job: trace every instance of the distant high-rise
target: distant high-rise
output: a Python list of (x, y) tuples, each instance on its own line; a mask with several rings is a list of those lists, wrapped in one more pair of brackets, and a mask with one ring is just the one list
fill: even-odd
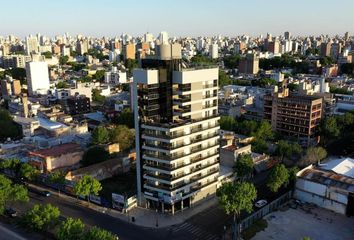
[(291, 36), (291, 33), (287, 31), (287, 32), (284, 33), (284, 37), (286, 40), (290, 40)]
[(32, 96), (38, 94), (46, 94), (49, 89), (50, 86), (48, 68), (48, 64), (45, 62), (27, 62), (26, 65), (26, 73), (28, 88), (28, 92), (30, 96)]
[(321, 57), (330, 56), (331, 54), (331, 43), (329, 42), (325, 43), (321, 43), (320, 51), (320, 55)]
[(257, 74), (259, 70), (259, 59), (256, 55), (252, 53), (253, 54), (247, 54), (245, 58), (241, 59), (239, 65), (239, 71), (240, 73), (251, 74)]
[(144, 42), (148, 43), (153, 42), (154, 36), (153, 38), (153, 34), (152, 34), (148, 32), (144, 34)]
[(123, 53), (125, 61), (127, 59), (135, 59), (136, 57), (136, 47), (134, 43), (129, 43), (124, 46), (124, 49)]
[(219, 49), (218, 44), (212, 44), (210, 45), (209, 54), (212, 59), (217, 59), (219, 57), (218, 50)]
[(178, 43), (173, 45), (166, 44), (158, 46), (158, 55), (154, 58), (141, 59), (141, 69), (136, 69), (133, 74), (134, 82), (134, 104), (136, 139), (138, 200), (139, 204), (166, 212), (174, 213), (189, 207), (206, 197), (216, 192), (219, 173), (219, 137), (218, 133), (219, 127), (218, 104), (218, 68), (198, 69), (182, 69), (181, 47)]
[(163, 31), (163, 33), (162, 31), (159, 35), (159, 38), (160, 44), (168, 44), (169, 42), (169, 40), (168, 33)]
[(32, 53), (38, 53), (39, 51), (39, 46), (37, 37), (31, 35), (27, 37), (26, 38), (26, 51), (27, 55), (30, 55)]

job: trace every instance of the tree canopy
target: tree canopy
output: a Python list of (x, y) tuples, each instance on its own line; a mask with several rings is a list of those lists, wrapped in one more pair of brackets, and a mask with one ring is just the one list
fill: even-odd
[(92, 100), (98, 103), (103, 104), (105, 102), (106, 98), (105, 96), (101, 95), (101, 91), (98, 89), (93, 89), (92, 92)]
[(123, 125), (119, 125), (115, 127), (110, 131), (110, 141), (114, 143), (118, 143), (120, 148), (120, 150), (124, 150), (128, 149), (132, 147), (135, 139), (135, 135), (127, 126)]
[(327, 152), (324, 148), (320, 147), (309, 147), (306, 151), (306, 153), (304, 157), (303, 157), (301, 161), (301, 165), (306, 166), (311, 164), (315, 164), (324, 159), (327, 157)]
[(5, 208), (9, 202), (10, 203), (20, 201), (25, 202), (29, 200), (28, 196), (28, 192), (26, 188), (24, 186), (16, 184), (12, 184), (11, 180), (6, 177), (5, 176), (0, 174), (0, 214), (4, 213)]
[(270, 170), (267, 181), (267, 187), (273, 192), (277, 192), (281, 186), (287, 185), (289, 181), (289, 173), (285, 166), (282, 164), (278, 164)]
[(129, 128), (134, 128), (134, 114), (129, 110), (131, 109), (125, 108), (121, 113), (114, 118), (112, 122), (116, 124), (122, 125), (126, 125)]
[(57, 235), (58, 240), (77, 240), (82, 239), (82, 238), (84, 234), (84, 230), (85, 226), (80, 219), (67, 218), (60, 226)]
[[(88, 197), (91, 194), (96, 195), (100, 194), (99, 193), (102, 189), (101, 183), (97, 180), (92, 177), (93, 176), (87, 175), (85, 175), (75, 184), (74, 189), (75, 194), (78, 196)], [(88, 200), (89, 202), (89, 197)]]
[(95, 146), (88, 148), (84, 153), (82, 160), (82, 164), (85, 166), (87, 166), (101, 162), (108, 160), (110, 155), (109, 154), (102, 146)]
[(8, 139), (6, 138), (17, 139), (22, 137), (22, 131), (21, 127), (13, 122), (13, 119), (9, 112), (7, 110), (3, 109), (0, 108), (0, 130), (1, 128), (0, 135), (0, 141), (3, 141)]
[(232, 55), (226, 56), (223, 58), (224, 64), (224, 66), (229, 69), (233, 69), (238, 67), (240, 59), (241, 59), (241, 56), (239, 54), (236, 54)]
[(101, 125), (95, 128), (92, 133), (92, 143), (95, 144), (105, 144), (109, 142), (109, 133), (106, 127)]
[(24, 217), (24, 221), (29, 228), (34, 230), (41, 231), (48, 230), (50, 227), (54, 227), (58, 222), (59, 216), (60, 216), (60, 212), (58, 208), (53, 206), (50, 204), (42, 205), (36, 204), (35, 206), (26, 213)]
[(252, 174), (253, 170), (253, 164), (254, 166), (253, 160), (250, 154), (240, 154), (237, 159), (237, 160), (235, 164), (235, 171), (237, 176), (241, 178), (249, 177)]
[(87, 240), (117, 240), (118, 238), (118, 237), (110, 232), (103, 229), (99, 228), (95, 226), (93, 228), (92, 226), (86, 234), (85, 233), (84, 239)]

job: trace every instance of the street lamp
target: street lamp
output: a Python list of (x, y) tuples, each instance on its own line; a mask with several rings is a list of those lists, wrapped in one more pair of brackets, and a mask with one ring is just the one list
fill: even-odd
[(158, 209), (156, 209), (156, 227), (158, 227)]

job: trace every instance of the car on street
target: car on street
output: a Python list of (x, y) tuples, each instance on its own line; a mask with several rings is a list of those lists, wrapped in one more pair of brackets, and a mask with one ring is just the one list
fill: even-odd
[(17, 211), (11, 208), (7, 208), (6, 210), (5, 208), (5, 214), (10, 217), (17, 217)]
[(263, 200), (259, 200), (255, 203), (255, 207), (260, 208), (264, 206), (268, 203), (267, 200), (261, 199)]
[(50, 192), (45, 190), (46, 191), (42, 191), (41, 194), (46, 197), (52, 196), (51, 195), (51, 193)]

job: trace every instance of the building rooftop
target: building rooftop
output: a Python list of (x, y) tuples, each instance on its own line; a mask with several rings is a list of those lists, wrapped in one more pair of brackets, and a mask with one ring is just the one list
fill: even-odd
[(329, 170), (342, 175), (352, 178), (354, 178), (354, 159), (352, 158), (347, 157), (347, 158), (332, 159), (329, 161), (322, 163), (320, 167), (322, 169)]
[(71, 153), (79, 151), (83, 151), (82, 150), (79, 144), (73, 143), (66, 143), (68, 144), (64, 144), (52, 147), (53, 148), (39, 150), (37, 151), (29, 152), (29, 155), (41, 157), (57, 157), (66, 153)]

